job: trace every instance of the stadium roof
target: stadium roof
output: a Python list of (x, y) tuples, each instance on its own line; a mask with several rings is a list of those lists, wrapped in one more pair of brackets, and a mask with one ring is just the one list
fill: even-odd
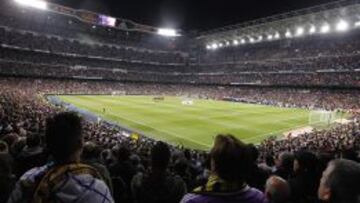
[(325, 25), (332, 26), (342, 20), (347, 23), (348, 22), (356, 23), (360, 21), (360, 5), (358, 0), (344, 0), (312, 7), (271, 16), (234, 25), (224, 27), (200, 33), (197, 38), (207, 44), (218, 43), (216, 46), (230, 42), (239, 44), (242, 39), (246, 38), (251, 41), (255, 41), (257, 38), (260, 39), (268, 37), (272, 39), (281, 35), (289, 37), (298, 34), (302, 34), (305, 32), (313, 32), (313, 28), (319, 31), (326, 31), (331, 28)]

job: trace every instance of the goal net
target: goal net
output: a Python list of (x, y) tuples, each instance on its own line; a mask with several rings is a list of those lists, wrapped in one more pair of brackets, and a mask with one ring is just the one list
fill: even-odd
[(309, 115), (309, 124), (312, 125), (328, 125), (335, 121), (336, 119), (336, 112), (322, 110), (319, 110), (315, 111), (311, 111)]
[(182, 105), (193, 105), (194, 103), (192, 99), (188, 98), (182, 98)]

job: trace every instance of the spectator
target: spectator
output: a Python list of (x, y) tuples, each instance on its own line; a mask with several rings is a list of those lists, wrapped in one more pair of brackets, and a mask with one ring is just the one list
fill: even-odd
[(47, 160), (47, 154), (46, 154), (41, 146), (41, 139), (39, 135), (34, 133), (32, 134), (27, 135), (26, 140), (26, 145), (15, 159), (16, 164), (15, 171), (15, 175), (19, 178), (22, 174), (31, 169), (45, 164)]
[(32, 169), (24, 174), (18, 182), (9, 199), (9, 203), (29, 201), (38, 202), (49, 202), (53, 201), (68, 202), (72, 202), (76, 200), (79, 202), (113, 202), (110, 191), (106, 185), (101, 179), (101, 175), (93, 168), (86, 165), (80, 164), (80, 156), (83, 146), (82, 128), (81, 119), (74, 113), (60, 113), (47, 121), (46, 134), (46, 142), (48, 149), (54, 160), (53, 162), (43, 166)]
[(257, 162), (258, 160), (259, 154), (258, 150), (254, 145), (250, 144), (249, 147), (250, 152), (251, 162), (252, 165), (248, 175), (247, 180), (246, 180), (249, 185), (250, 186), (258, 189), (262, 191), (264, 191), (264, 188), (266, 181), (267, 180), (269, 176), (269, 172), (258, 166)]
[(289, 179), (290, 189), (291, 187), (292, 201), (295, 202), (302, 203), (306, 203), (317, 202), (316, 193), (318, 187), (319, 181), (318, 170), (317, 172), (318, 166), (318, 162), (317, 158), (313, 153), (306, 151), (300, 151), (295, 154), (294, 167), (294, 178)]
[(127, 147), (122, 146), (115, 150), (116, 162), (110, 166), (110, 172), (112, 180), (114, 187), (114, 197), (117, 202), (130, 202), (132, 201), (131, 192), (131, 188), (130, 190), (132, 178), (136, 175), (136, 169), (133, 163), (130, 159), (131, 152), (130, 151)]
[(276, 161), (276, 169), (275, 174), (281, 177), (286, 180), (288, 180), (291, 176), (292, 178), (293, 171), (293, 167), (294, 157), (292, 153), (286, 152), (282, 152), (278, 157), (278, 158)]
[(195, 189), (192, 193), (185, 195), (181, 202), (184, 203), (200, 203), (204, 202), (211, 203), (243, 203), (262, 203), (267, 201), (263, 193), (257, 189), (249, 187), (245, 181), (251, 167), (251, 157), (247, 146), (232, 135), (218, 135), (215, 139), (215, 143), (210, 153), (211, 159), (211, 166), (212, 174), (206, 184), (200, 187)]
[(0, 202), (6, 202), (11, 192), (11, 190), (15, 182), (15, 178), (12, 173), (11, 164), (12, 164), (6, 151), (7, 151), (7, 146), (5, 142), (0, 141), (0, 189)]
[(90, 142), (86, 142), (83, 149), (82, 154), (82, 162), (91, 166), (95, 168), (102, 176), (105, 182), (109, 188), (111, 192), (111, 194), (113, 194), (111, 178), (110, 179), (110, 174), (108, 170), (104, 165), (99, 162), (99, 156), (100, 150), (94, 143)]
[(323, 173), (320, 183), (318, 194), (319, 199), (320, 199), (327, 203), (360, 203), (360, 166), (358, 163), (348, 160), (335, 160), (330, 162), (327, 168)]
[(286, 180), (278, 176), (271, 176), (266, 182), (266, 186), (265, 193), (267, 197), (271, 203), (288, 203), (290, 199), (290, 188)]
[(136, 202), (141, 203), (156, 203), (161, 202), (174, 203), (178, 203), (186, 192), (186, 185), (180, 176), (171, 174), (167, 171), (171, 155), (168, 145), (162, 142), (158, 142), (151, 150), (151, 169), (147, 174), (140, 173), (135, 176), (132, 181), (132, 189)]

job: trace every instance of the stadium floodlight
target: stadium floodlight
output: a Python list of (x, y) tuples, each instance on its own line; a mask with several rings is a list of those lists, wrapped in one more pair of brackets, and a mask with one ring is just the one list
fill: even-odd
[(229, 46), (230, 44), (230, 42), (228, 41), (226, 41), (226, 46)]
[(356, 27), (360, 27), (360, 21), (358, 21), (354, 23), (355, 28)]
[(239, 41), (237, 40), (233, 40), (233, 44), (236, 45), (240, 44), (239, 43)]
[(178, 34), (176, 30), (167, 28), (159, 28), (157, 33), (160, 35), (168, 37), (174, 37), (178, 36)]
[(245, 38), (244, 40), (243, 38), (241, 41), (241, 44), (245, 44), (246, 42)]
[(27, 6), (43, 10), (47, 10), (48, 6), (46, 2), (45, 1), (37, 0), (13, 0), (16, 2), (21, 5)]
[(276, 32), (276, 34), (274, 36), (275, 39), (280, 39), (280, 35), (279, 32)]
[(218, 46), (219, 47), (221, 47), (219, 48), (223, 47), (223, 43), (219, 43)]
[(324, 24), (321, 28), (321, 33), (325, 33), (323, 34), (330, 32), (330, 26), (328, 24)]
[(349, 28), (349, 23), (343, 20), (341, 20), (337, 23), (336, 28), (336, 30), (340, 32), (343, 32), (348, 30)]
[(290, 38), (292, 37), (292, 34), (288, 29), (286, 33), (285, 32), (285, 37)]
[(212, 48), (209, 44), (208, 46), (207, 44), (206, 49), (210, 50)]
[(309, 30), (310, 35), (311, 34), (314, 34), (316, 31), (316, 27), (313, 25), (312, 25)]
[(302, 27), (298, 27), (296, 31), (296, 36), (302, 36), (304, 33), (304, 28)]
[(210, 46), (214, 49), (217, 49), (218, 47), (219, 46), (215, 43), (214, 43)]
[(258, 38), (258, 40), (259, 42), (263, 40), (263, 36), (261, 34)]
[(255, 42), (254, 38), (250, 37), (249, 39), (250, 43), (254, 43)]
[(272, 40), (273, 39), (273, 35), (269, 34), (267, 37), (268, 40)]

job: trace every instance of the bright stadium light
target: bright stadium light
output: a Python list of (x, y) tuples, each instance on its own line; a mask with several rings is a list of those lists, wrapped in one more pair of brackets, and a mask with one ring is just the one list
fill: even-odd
[(296, 31), (296, 36), (302, 36), (304, 33), (304, 28), (302, 27), (298, 27)]
[(16, 2), (21, 5), (27, 6), (43, 10), (46, 10), (48, 6), (46, 2), (45, 1), (37, 0), (13, 0)]
[(226, 46), (229, 46), (230, 44), (230, 42), (228, 41), (226, 41)]
[(245, 38), (244, 40), (243, 38), (241, 41), (241, 44), (245, 44), (246, 42)]
[(215, 43), (213, 43), (211, 47), (214, 49), (217, 49), (218, 47), (219, 46)]
[(239, 43), (239, 41), (238, 40), (234, 40), (233, 43), (234, 45), (238, 45)]
[(269, 40), (272, 40), (273, 38), (273, 34), (272, 36), (271, 34), (267, 36), (268, 41)]
[(292, 37), (292, 34), (288, 29), (286, 33), (285, 32), (285, 37), (290, 38)]
[(280, 35), (279, 32), (276, 32), (276, 34), (274, 36), (275, 39), (280, 39)]
[(177, 33), (176, 30), (167, 28), (159, 28), (157, 33), (160, 35), (170, 37), (174, 37), (179, 35)]
[(349, 28), (349, 23), (343, 20), (341, 20), (337, 23), (336, 28), (336, 30), (340, 32), (343, 32), (348, 30)]
[(259, 42), (263, 40), (263, 37), (264, 36), (260, 35), (257, 40), (258, 42), (259, 40)]
[(324, 24), (321, 28), (321, 33), (326, 33), (330, 32), (330, 26), (328, 24)]
[(249, 39), (250, 43), (254, 43), (255, 40), (251, 37)]
[(223, 47), (223, 44), (222, 43), (219, 43), (218, 47), (221, 47), (219, 48)]
[(212, 48), (209, 44), (208, 46), (207, 44), (206, 49), (210, 50)]
[(358, 21), (354, 23), (355, 28), (356, 27), (360, 27), (360, 21)]
[(311, 34), (314, 34), (316, 31), (316, 27), (313, 25), (312, 25), (309, 30), (310, 35)]

